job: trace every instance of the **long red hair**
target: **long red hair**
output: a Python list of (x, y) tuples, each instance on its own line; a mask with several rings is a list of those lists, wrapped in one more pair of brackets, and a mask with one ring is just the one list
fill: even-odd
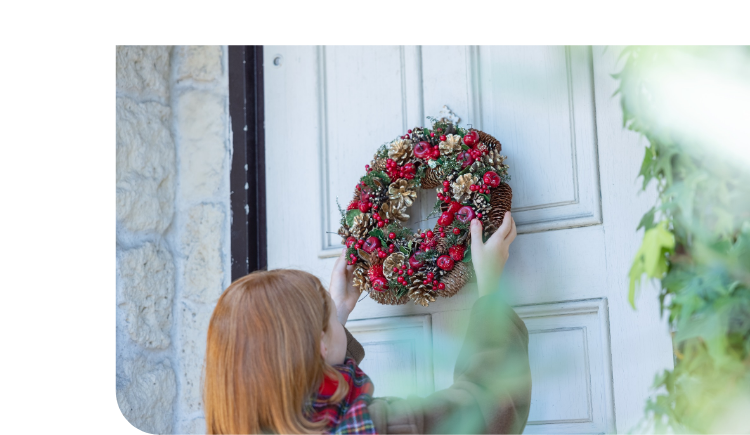
[(299, 270), (273, 270), (252, 273), (232, 283), (221, 296), (214, 310), (208, 329), (203, 394), (207, 434), (248, 434), (265, 432), (286, 433), (320, 433), (325, 422), (314, 423), (305, 418), (304, 408), (306, 399), (315, 394), (325, 375), (338, 380), (338, 388), (331, 401), (340, 401), (346, 394), (348, 389), (340, 374), (325, 361), (320, 351), (321, 336), (327, 329), (332, 308), (325, 289), (314, 275)]

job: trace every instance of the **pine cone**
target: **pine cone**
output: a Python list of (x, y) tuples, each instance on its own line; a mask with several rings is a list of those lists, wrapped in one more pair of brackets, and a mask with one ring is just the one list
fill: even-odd
[(491, 189), (491, 196), (490, 203), (492, 208), (489, 214), (488, 224), (486, 230), (490, 235), (502, 225), (505, 212), (511, 211), (512, 191), (509, 185), (505, 183), (502, 183), (496, 188)]
[(485, 216), (489, 215), (491, 208), (491, 203), (482, 195), (474, 195), (473, 202), (475, 207), (475, 211)]
[(427, 168), (421, 182), (422, 189), (431, 189), (442, 185), (441, 172), (437, 169)]
[(404, 295), (399, 298), (395, 294), (392, 290), (388, 289), (381, 292), (373, 290), (369, 291), (370, 298), (374, 300), (380, 304), (387, 305), (398, 305), (405, 304), (409, 299), (408, 295)]
[(405, 255), (400, 252), (396, 252), (389, 255), (385, 260), (383, 264), (383, 271), (386, 278), (390, 280), (396, 280), (399, 275), (393, 270), (394, 268), (401, 269), (401, 266), (405, 264)]
[(358, 215), (353, 218), (352, 224), (349, 230), (353, 236), (359, 239), (364, 239), (372, 229), (374, 229), (376, 225), (375, 220), (370, 217), (372, 216), (368, 213), (364, 213)]
[(431, 291), (427, 290), (414, 290), (409, 293), (408, 296), (415, 304), (419, 304), (425, 307), (429, 306), (429, 302), (435, 302), (435, 293)]
[(404, 164), (413, 157), (413, 149), (411, 140), (397, 139), (392, 142), (389, 146), (388, 156), (392, 159), (398, 164)]
[(470, 173), (466, 173), (458, 177), (455, 181), (451, 186), (452, 188), (453, 196), (455, 200), (461, 203), (466, 201), (470, 198), (471, 194), (470, 186), (478, 182), (478, 178)]
[(381, 158), (377, 158), (372, 162), (371, 167), (372, 171), (384, 171), (386, 168), (386, 159)]
[(456, 262), (452, 270), (451, 270), (439, 280), (445, 285), (445, 289), (436, 291), (438, 296), (448, 298), (453, 296), (469, 281), (471, 274), (471, 268), (468, 263), (460, 262)]
[(461, 137), (458, 135), (448, 134), (445, 141), (441, 141), (439, 144), (439, 147), (441, 155), (452, 154), (450, 153), (461, 151)]
[(356, 267), (353, 273), (353, 285), (359, 289), (360, 293), (363, 291), (370, 291), (371, 287), (370, 283), (367, 276), (367, 268), (363, 264), (359, 263)]
[(432, 289), (432, 286), (424, 283), (426, 279), (427, 272), (423, 269), (412, 276), (410, 285), (409, 286), (408, 297), (416, 303), (418, 303), (425, 307), (429, 305), (429, 302), (434, 302), (435, 293)]
[(388, 191), (389, 198), (393, 201), (396, 201), (396, 207), (401, 208), (411, 207), (417, 195), (413, 185), (409, 180), (404, 179), (400, 179), (390, 184)]
[(381, 205), (379, 213), (382, 219), (397, 220), (404, 222), (407, 221), (411, 216), (405, 212), (405, 208), (397, 208), (391, 200)]
[(497, 139), (485, 132), (477, 130), (479, 137), (479, 142), (486, 144), (489, 148), (493, 149), (497, 149), (497, 151), (501, 151), (501, 143)]

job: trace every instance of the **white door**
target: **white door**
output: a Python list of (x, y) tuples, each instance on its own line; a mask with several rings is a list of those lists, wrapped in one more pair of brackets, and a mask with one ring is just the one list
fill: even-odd
[[(635, 134), (622, 130), (622, 114), (615, 94), (618, 49), (594, 47), (489, 47), (439, 46), (329, 47), (264, 47), (264, 60), (269, 268), (292, 267), (311, 271), (327, 284), (335, 257), (340, 251), (336, 197), (345, 206), (377, 147), (416, 126), (428, 125), (427, 115), (436, 116), (445, 104), (462, 120), (499, 138), (510, 167), (514, 217), (519, 231), (503, 276), (503, 288), (530, 331), (530, 355), (533, 385), (532, 404), (526, 433), (580, 433), (627, 432), (641, 417), (654, 374), (672, 365), (671, 342), (665, 323), (659, 319), (657, 297), (646, 289), (634, 312), (627, 303), (627, 273), (642, 236), (634, 232), (641, 215), (654, 202), (654, 193), (638, 195), (637, 174), (645, 145)], [(374, 380), (377, 395), (426, 394), (451, 385), (453, 367), (467, 324), (467, 314), (478, 294), (471, 284), (451, 299), (440, 299), (426, 308), (417, 305), (381, 306), (368, 298), (360, 302), (346, 325), (363, 344), (368, 353), (362, 367)], [(435, 200), (435, 191), (421, 191), (421, 201), (412, 207), (412, 224), (425, 216)], [(422, 228), (432, 227), (435, 221), (420, 224)]]

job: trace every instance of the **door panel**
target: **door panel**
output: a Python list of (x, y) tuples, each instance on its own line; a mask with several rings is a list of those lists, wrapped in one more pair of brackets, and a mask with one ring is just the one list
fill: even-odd
[[(640, 216), (652, 204), (654, 194), (639, 195), (636, 180), (642, 148), (636, 135), (622, 130), (620, 110), (610, 74), (617, 71), (617, 49), (578, 47), (465, 47), (461, 46), (329, 47), (266, 47), (264, 54), (269, 268), (292, 267), (310, 271), (327, 284), (336, 255), (340, 253), (339, 220), (336, 197), (344, 208), (377, 147), (412, 127), (428, 125), (425, 115), (437, 116), (445, 104), (462, 120), (499, 138), (511, 169), (514, 215), (519, 231), (499, 286), (530, 330), (530, 358), (533, 378), (532, 407), (526, 433), (593, 433), (626, 431), (640, 418), (654, 373), (672, 364), (670, 339), (654, 298), (639, 301), (639, 311), (632, 311), (627, 302), (627, 271), (640, 239), (634, 232)], [(439, 299), (426, 308), (412, 304), (384, 307), (367, 298), (358, 303), (347, 325), (368, 352), (362, 366), (376, 384), (376, 395), (426, 394), (452, 385), (453, 368), (466, 331), (470, 310), (478, 295), (475, 285), (469, 284), (451, 299)], [(423, 191), (410, 211), (409, 227), (432, 228), (435, 218), (422, 222), (435, 202), (435, 190)]]

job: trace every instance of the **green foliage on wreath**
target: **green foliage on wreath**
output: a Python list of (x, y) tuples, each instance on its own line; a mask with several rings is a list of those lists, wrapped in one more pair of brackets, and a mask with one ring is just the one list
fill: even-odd
[[(614, 76), (620, 81), (619, 90), (626, 128), (644, 135), (649, 142), (640, 172), (644, 190), (653, 182), (659, 194), (658, 203), (644, 215), (638, 228), (645, 228), (643, 243), (635, 258), (630, 274), (630, 302), (635, 306), (635, 293), (643, 275), (661, 280), (659, 297), (662, 313), (667, 312), (674, 335), (675, 368), (659, 374), (654, 383), (655, 394), (646, 404), (646, 414), (639, 431), (706, 433), (749, 429), (735, 424), (746, 421), (750, 402), (750, 172), (745, 164), (728, 157), (711, 141), (691, 132), (696, 126), (686, 120), (678, 122), (670, 118), (677, 110), (669, 111), (659, 73), (668, 72), (673, 80), (701, 68), (714, 73), (713, 87), (722, 82), (721, 76), (734, 69), (750, 70), (750, 52), (744, 48), (722, 47), (628, 47), (623, 54), (626, 60), (622, 72)], [(686, 96), (694, 91), (694, 86), (685, 86)], [(745, 83), (750, 87), (750, 78), (744, 74)], [(707, 113), (719, 108), (707, 107)]]

